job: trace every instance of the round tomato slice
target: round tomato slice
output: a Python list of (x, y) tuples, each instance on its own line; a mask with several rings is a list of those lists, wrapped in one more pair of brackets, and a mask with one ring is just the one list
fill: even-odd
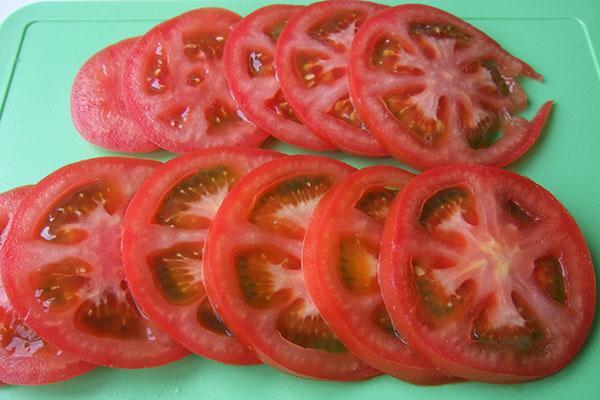
[(461, 19), (435, 8), (422, 5), (403, 5), (386, 10), (363, 24), (353, 43), (349, 66), (349, 82), (350, 92), (358, 113), (373, 134), (395, 158), (420, 169), (456, 162), (480, 163), (496, 166), (505, 166), (524, 154), (536, 141), (549, 114), (552, 103), (547, 101), (530, 123), (517, 115), (527, 106), (527, 96), (517, 79), (521, 76), (542, 79), (531, 67), (508, 53), (489, 37)]
[(75, 127), (82, 137), (93, 144), (113, 151), (134, 152), (149, 152), (159, 149), (146, 138), (143, 131), (128, 112), (126, 112), (123, 97), (123, 86), (122, 73), (124, 65), (130, 51), (139, 38), (129, 38), (105, 48), (90, 58), (80, 69), (73, 84), (71, 95), (71, 114)]
[(247, 121), (240, 111), (227, 86), (223, 69), (223, 51), (227, 37), (241, 17), (230, 11), (217, 8), (201, 8), (183, 14), (156, 26), (139, 39), (133, 48), (125, 65), (125, 99), (129, 110), (144, 129), (148, 138), (160, 147), (176, 153), (181, 153), (209, 148), (228, 146), (258, 146), (268, 135)]
[[(35, 385), (52, 383), (66, 380), (85, 373), (95, 368), (95, 366), (81, 361), (67, 353), (48, 344), (27, 326), (14, 310), (7, 297), (0, 278), (0, 380), (5, 383), (19, 385)], [(21, 200), (32, 186), (24, 186), (5, 193), (0, 194), (0, 248), (7, 234), (15, 211)]]
[(382, 227), (390, 205), (397, 194), (413, 176), (410, 172), (390, 166), (373, 166), (356, 172), (344, 179), (328, 192), (319, 203), (308, 226), (302, 252), (303, 272), (308, 291), (319, 311), (336, 336), (343, 342), (354, 355), (375, 368), (401, 379), (418, 384), (435, 384), (449, 382), (451, 378), (435, 369), (426, 357), (413, 351), (394, 329), (384, 305), (378, 283), (378, 261)]
[(313, 4), (302, 9), (291, 18), (283, 30), (277, 43), (275, 61), (277, 77), (283, 93), (300, 121), (319, 136), (340, 149), (352, 153), (370, 156), (384, 156), (388, 154), (369, 132), (355, 112), (353, 104), (349, 96), (346, 76), (349, 50), (355, 33), (364, 20), (387, 7), (366, 1), (351, 0), (349, 1), (326, 1)]
[(491, 382), (515, 382), (536, 379), (558, 371), (570, 362), (584, 342), (592, 322), (596, 297), (594, 268), (582, 234), (567, 210), (547, 191), (525, 177), (497, 168), (474, 165), (451, 165), (430, 170), (413, 179), (400, 194), (391, 207), (385, 224), (380, 259), (380, 283), (385, 303), (395, 326), (412, 346), (427, 355), (436, 366), (453, 375), (468, 379)]
[(2, 276), (9, 299), (24, 322), (51, 344), (93, 364), (121, 368), (137, 368), (161, 365), (182, 358), (187, 352), (161, 331), (139, 310), (129, 291), (122, 264), (120, 246), (123, 214), (131, 197), (139, 185), (160, 163), (148, 160), (109, 157), (82, 161), (62, 168), (46, 177), (27, 194), (15, 214), (11, 229), (0, 254), (4, 262)]
[(253, 352), (239, 342), (216, 314), (207, 297), (203, 282), (203, 247), (209, 225), (224, 198), (239, 179), (258, 166), (284, 154), (271, 151), (255, 149), (233, 148), (229, 149), (212, 149), (181, 156), (161, 166), (147, 179), (134, 196), (126, 213), (122, 244), (125, 271), (133, 295), (144, 312), (162, 329), (183, 345), (195, 353), (223, 362), (237, 364), (254, 364), (259, 362)]
[(204, 265), (204, 277), (208, 294), (217, 311), (238, 338), (252, 347), (262, 361), (274, 367), (297, 375), (321, 379), (344, 380), (362, 379), (375, 375), (376, 371), (357, 360), (334, 335), (316, 309), (306, 290), (302, 274), (301, 249), (305, 230), (314, 209), (322, 195), (336, 182), (353, 171), (352, 167), (331, 159), (312, 156), (292, 156), (269, 162), (259, 167), (242, 179), (229, 193), (211, 224), (205, 246)]
[(244, 114), (259, 127), (282, 141), (305, 148), (322, 151), (333, 149), (330, 144), (313, 133), (299, 121), (283, 95), (276, 78), (274, 61), (275, 45), (283, 28), (289, 19), (304, 7), (288, 5), (272, 5), (258, 9), (241, 20), (229, 36), (225, 45), (224, 56), (225, 73), (229, 87)]

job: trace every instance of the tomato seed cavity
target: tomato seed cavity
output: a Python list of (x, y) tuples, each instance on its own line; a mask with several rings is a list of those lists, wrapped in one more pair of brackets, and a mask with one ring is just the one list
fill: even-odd
[(379, 244), (371, 243), (367, 240), (356, 235), (342, 238), (339, 245), (339, 267), (341, 280), (345, 288), (355, 295), (366, 295), (379, 292), (379, 287), (377, 277), (379, 250)]

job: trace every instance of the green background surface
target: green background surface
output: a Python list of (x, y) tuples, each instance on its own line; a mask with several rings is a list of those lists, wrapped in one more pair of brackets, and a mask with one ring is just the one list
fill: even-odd
[[(36, 182), (52, 171), (72, 161), (110, 154), (85, 142), (73, 128), (69, 113), (69, 96), (72, 81), (78, 69), (89, 56), (109, 44), (127, 37), (141, 34), (158, 22), (189, 9), (205, 6), (227, 7), (243, 15), (269, 2), (260, 0), (221, 1), (203, 0), (194, 2), (143, 2), (139, 1), (42, 3), (24, 8), (7, 19), (0, 29), (0, 192), (24, 184)], [(500, 42), (510, 51), (524, 59), (546, 77), (545, 83), (526, 81), (524, 85), (530, 96), (530, 106), (525, 115), (530, 117), (546, 99), (555, 99), (556, 106), (543, 136), (530, 152), (510, 168), (533, 179), (547, 188), (571, 211), (584, 233), (596, 261), (600, 259), (600, 70), (597, 56), (600, 52), (600, 1), (510, 1), (442, 0), (428, 3), (465, 18)], [(338, 383), (311, 381), (282, 373), (265, 366), (241, 367), (224, 365), (194, 356), (160, 368), (130, 371), (101, 368), (71, 381), (44, 387), (0, 387), (0, 399), (104, 399), (261, 399), (265, 400), (320, 399), (486, 399), (600, 399), (600, 336), (597, 317), (587, 343), (572, 364), (558, 374), (536, 382), (507, 386), (469, 383), (432, 387), (418, 387), (384, 376), (358, 383)], [(377, 163), (396, 163), (392, 160), (372, 160), (337, 154), (331, 155), (360, 167)], [(292, 153), (303, 151), (271, 140), (265, 146)], [(172, 157), (167, 152), (156, 152), (151, 157), (164, 160)]]

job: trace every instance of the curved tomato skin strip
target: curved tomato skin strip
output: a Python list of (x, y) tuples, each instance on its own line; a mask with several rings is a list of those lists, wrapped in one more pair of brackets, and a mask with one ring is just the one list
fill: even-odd
[[(384, 300), (396, 327), (414, 347), (426, 354), (437, 367), (449, 373), (466, 379), (495, 383), (514, 383), (534, 380), (556, 373), (572, 361), (585, 341), (593, 321), (596, 295), (595, 274), (588, 248), (575, 220), (551, 193), (527, 178), (505, 170), (481, 165), (453, 164), (425, 171), (409, 183), (390, 208), (383, 235), (389, 239), (383, 242), (380, 257), (380, 283)], [(512, 273), (511, 265), (516, 271), (500, 284), (495, 280), (505, 276), (502, 269), (483, 270), (484, 279), (471, 274), (471, 285), (454, 282), (454, 286), (467, 289), (462, 292), (463, 304), (459, 311), (436, 317), (427, 311), (427, 299), (420, 297), (416, 276), (424, 273), (414, 267), (416, 255), (443, 253), (455, 258), (468, 253), (465, 244), (449, 247), (438, 238), (434, 239), (423, 232), (423, 216), (427, 199), (436, 198), (445, 188), (463, 188), (474, 195), (474, 202), (469, 204), (478, 214), (469, 224), (497, 234), (496, 240), (507, 240), (508, 246), (517, 252), (492, 253), (510, 259), (508, 274)], [(487, 284), (496, 293), (501, 293), (505, 287), (513, 288), (512, 303), (521, 316), (534, 322), (533, 344), (521, 341), (524, 350), (490, 336), (481, 341), (476, 325), (485, 316), (490, 304), (478, 294), (485, 293)], [(546, 295), (524, 271), (532, 271), (537, 261), (549, 255), (557, 256), (563, 268), (564, 293), (562, 304)], [(449, 347), (435, 341), (438, 332), (447, 332)], [(462, 272), (470, 274), (482, 265), (476, 262)], [(446, 267), (434, 267), (434, 272), (454, 268), (445, 261)], [(503, 318), (510, 314), (500, 307), (501, 312), (494, 317)], [(511, 207), (498, 207), (509, 198)], [(475, 234), (475, 239), (483, 240), (476, 245), (489, 243)], [(464, 327), (457, 331), (451, 331), (450, 326)], [(439, 210), (447, 210), (442, 202)], [(530, 304), (545, 306), (536, 308)]]
[[(353, 168), (339, 161), (315, 156), (290, 156), (264, 164), (245, 176), (231, 191), (223, 203), (210, 227), (205, 249), (205, 277), (207, 292), (217, 312), (236, 336), (253, 349), (262, 361), (278, 369), (303, 377), (346, 381), (364, 379), (377, 375), (379, 372), (360, 362), (347, 352), (335, 353), (295, 344), (283, 337), (277, 325), (291, 299), (310, 301), (299, 271), (301, 239), (271, 233), (250, 223), (250, 217), (261, 198), (271, 198), (269, 189), (303, 176), (322, 176), (335, 181), (352, 172)], [(274, 262), (286, 264), (292, 258), (298, 261), (293, 270), (293, 279), (289, 273), (281, 276), (286, 287), (283, 296), (273, 296), (273, 304), (256, 303), (253, 307), (244, 296), (236, 270), (236, 254), (246, 252), (248, 248), (266, 252), (285, 254), (285, 260), (280, 257)], [(296, 294), (292, 297), (286, 296), (291, 291)], [(290, 189), (291, 196), (296, 192)]]
[[(205, 300), (205, 296), (185, 305), (174, 305), (165, 298), (157, 287), (148, 267), (147, 257), (151, 253), (170, 246), (177, 248), (181, 242), (202, 243), (206, 235), (206, 229), (191, 230), (187, 229), (181, 230), (158, 225), (154, 221), (157, 210), (174, 189), (188, 178), (199, 172), (224, 167), (239, 178), (252, 169), (263, 163), (285, 155), (273, 151), (249, 148), (207, 149), (180, 156), (162, 165), (149, 176), (140, 187), (132, 199), (125, 216), (122, 244), (125, 272), (129, 282), (131, 291), (139, 305), (156, 324), (180, 343), (195, 353), (221, 362), (242, 365), (260, 364), (255, 354), (231, 335), (216, 334), (198, 323), (196, 315), (200, 304)], [(156, 236), (148, 232), (157, 231)]]
[[(385, 373), (414, 384), (427, 385), (441, 384), (456, 381), (456, 378), (450, 377), (434, 368), (427, 358), (415, 352), (393, 334), (381, 331), (370, 320), (377, 303), (382, 304), (382, 299), (378, 287), (373, 289), (374, 293), (359, 295), (347, 290), (340, 279), (340, 244), (343, 236), (354, 235), (361, 240), (372, 240), (379, 245), (382, 226), (374, 220), (359, 212), (355, 205), (372, 190), (401, 189), (414, 175), (406, 171), (390, 166), (374, 166), (359, 170), (341, 181), (328, 192), (319, 203), (309, 225), (303, 245), (302, 258), (305, 281), (313, 300), (333, 331), (355, 355), (367, 363)], [(370, 225), (372, 229), (358, 229), (363, 225)], [(354, 318), (354, 314), (363, 315), (360, 319)], [(382, 206), (382, 212), (388, 211)]]
[[(160, 163), (156, 161), (121, 157), (103, 157), (73, 163), (54, 172), (39, 182), (23, 200), (15, 215), (11, 232), (0, 253), (5, 266), (2, 271), (2, 277), (9, 298), (18, 314), (27, 317), (23, 320), (51, 344), (96, 365), (124, 368), (142, 368), (163, 365), (177, 360), (189, 354), (187, 350), (177, 344), (140, 313), (129, 293), (120, 261), (120, 234), (121, 220), (130, 197), (138, 186)], [(102, 232), (85, 233), (84, 239), (71, 243), (59, 242), (53, 243), (44, 225), (52, 222), (53, 207), (60, 207), (65, 198), (78, 202), (79, 197), (74, 195), (81, 188), (92, 187), (99, 179), (109, 182), (109, 190), (92, 193), (97, 212), (92, 220)], [(89, 274), (77, 281), (62, 278), (63, 267), (69, 267), (65, 272)], [(79, 221), (66, 222), (65, 226), (79, 225), (89, 210), (81, 209)], [(61, 305), (61, 299), (67, 299), (66, 309), (53, 309), (54, 304)], [(117, 317), (116, 310), (127, 310), (128, 315)], [(119, 322), (124, 318), (130, 319), (121, 330)], [(127, 324), (133, 320), (134, 332), (127, 330)], [(93, 199), (80, 191), (82, 198)], [(46, 291), (55, 297), (43, 297)], [(74, 283), (79, 285), (70, 293)], [(80, 260), (79, 266), (71, 260)], [(91, 237), (92, 241), (84, 242)]]
[[(54, 383), (70, 379), (93, 370), (96, 366), (89, 364), (51, 346), (36, 335), (32, 338), (33, 332), (24, 325), (10, 304), (6, 295), (3, 284), (0, 279), (0, 315), (2, 319), (0, 323), (0, 332), (2, 332), (2, 348), (0, 348), (0, 378), (3, 383), (15, 385), (40, 385)], [(0, 194), (0, 248), (7, 236), (14, 213), (22, 199), (31, 190), (32, 186), (23, 186), (7, 192)], [(7, 334), (13, 334), (21, 339), (24, 335), (28, 343), (33, 343), (35, 350), (27, 349), (12, 338), (6, 337)], [(18, 354), (20, 350), (25, 352), (22, 354)], [(9, 322), (9, 326), (3, 325)]]

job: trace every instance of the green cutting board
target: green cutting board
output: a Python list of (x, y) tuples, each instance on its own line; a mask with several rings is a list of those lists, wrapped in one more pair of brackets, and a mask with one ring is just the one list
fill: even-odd
[[(72, 161), (110, 154), (83, 141), (72, 126), (69, 111), (69, 98), (72, 81), (78, 69), (88, 57), (105, 46), (129, 36), (141, 35), (156, 23), (189, 9), (205, 6), (228, 7), (243, 15), (265, 4), (266, 0), (199, 1), (193, 2), (82, 2), (42, 3), (24, 8), (7, 19), (0, 29), (0, 192), (21, 185), (35, 182), (54, 170)], [(524, 59), (546, 77), (544, 84), (528, 81), (524, 85), (530, 96), (530, 106), (526, 113), (529, 118), (546, 99), (555, 99), (556, 106), (544, 133), (532, 151), (510, 168), (530, 177), (550, 190), (573, 214), (583, 231), (595, 259), (600, 260), (600, 69), (597, 56), (600, 52), (600, 1), (521, 0), (487, 1), (467, 0), (439, 1), (429, 3), (465, 18), (500, 42), (512, 53)], [(560, 373), (537, 382), (515, 385), (468, 383), (431, 387), (418, 387), (384, 376), (358, 383), (337, 383), (306, 380), (279, 372), (266, 366), (239, 367), (226, 365), (193, 356), (167, 366), (146, 370), (117, 370), (102, 368), (68, 382), (42, 387), (0, 387), (0, 399), (88, 400), (133, 399), (255, 399), (268, 400), (319, 399), (481, 399), (561, 399), (600, 400), (600, 335), (597, 316), (590, 337), (577, 358)], [(392, 160), (372, 160), (338, 154), (331, 155), (360, 167), (377, 163), (396, 163)], [(291, 153), (303, 151), (271, 140), (265, 146)], [(163, 160), (172, 157), (167, 152), (157, 152), (150, 156)]]

